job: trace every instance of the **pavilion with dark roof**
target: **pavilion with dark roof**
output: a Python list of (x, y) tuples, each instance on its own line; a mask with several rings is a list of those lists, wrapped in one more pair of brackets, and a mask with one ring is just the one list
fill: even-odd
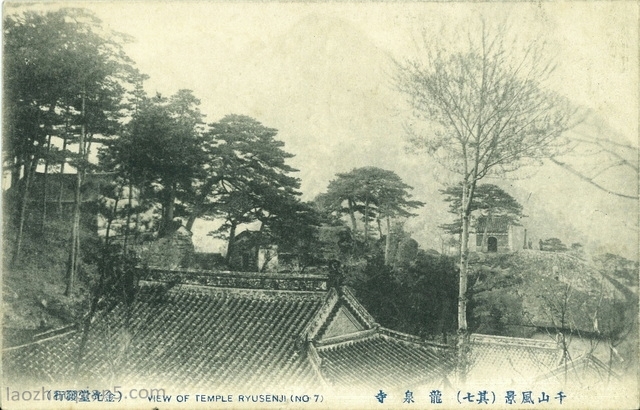
[(454, 353), (449, 347), (387, 329), (379, 325), (345, 286), (329, 286), (326, 275), (299, 275), (210, 272), (153, 270), (140, 284), (140, 288), (130, 312), (129, 326), (125, 327), (125, 314), (123, 305), (96, 317), (91, 325), (82, 359), (77, 360), (83, 332), (81, 328), (72, 327), (42, 334), (39, 339), (25, 345), (6, 348), (3, 352), (4, 377), (16, 385), (35, 382), (62, 383), (137, 385), (188, 388), (275, 388), (292, 386), (386, 388), (396, 387), (404, 389), (426, 386), (442, 386), (453, 373)]

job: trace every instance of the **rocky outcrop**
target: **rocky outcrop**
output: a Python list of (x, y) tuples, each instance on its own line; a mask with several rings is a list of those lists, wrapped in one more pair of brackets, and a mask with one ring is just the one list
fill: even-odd
[(146, 265), (151, 266), (168, 269), (173, 269), (185, 266), (192, 257), (195, 250), (192, 239), (192, 233), (182, 226), (172, 233), (155, 241), (141, 245), (139, 249), (139, 253), (142, 263)]

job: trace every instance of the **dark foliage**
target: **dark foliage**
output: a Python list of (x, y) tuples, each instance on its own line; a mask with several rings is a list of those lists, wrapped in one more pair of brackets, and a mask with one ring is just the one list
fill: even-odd
[[(480, 210), (489, 217), (498, 216), (507, 220), (510, 224), (517, 225), (520, 218), (525, 217), (522, 207), (518, 201), (500, 187), (492, 184), (478, 184), (476, 188), (475, 194), (471, 202), (470, 212)], [(462, 231), (462, 184), (439, 190), (444, 197), (445, 202), (449, 202), (449, 212), (456, 216), (454, 222), (440, 225), (441, 229), (448, 233), (456, 235), (460, 235)]]
[(431, 255), (421, 250), (411, 259), (402, 260), (393, 267), (385, 265), (382, 251), (378, 250), (368, 258), (360, 270), (352, 270), (347, 276), (347, 284), (354, 288), (358, 297), (376, 319), (384, 326), (400, 331), (443, 341), (455, 332), (456, 327), (457, 269), (452, 258), (440, 255)]
[(544, 251), (557, 252), (562, 252), (567, 251), (567, 247), (560, 239), (556, 238), (549, 238), (544, 240), (540, 240), (539, 245), (540, 250)]

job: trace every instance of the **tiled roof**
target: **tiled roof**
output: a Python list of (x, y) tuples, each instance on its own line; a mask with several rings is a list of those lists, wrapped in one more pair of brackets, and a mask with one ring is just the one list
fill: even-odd
[(489, 218), (485, 217), (481, 217), (477, 219), (476, 226), (476, 232), (479, 234), (484, 232), (486, 227), (488, 233), (507, 233), (510, 225), (509, 219), (505, 217), (497, 216)]
[(342, 287), (338, 293), (332, 289), (326, 303), (306, 330), (307, 340), (312, 340), (310, 348), (317, 357), (316, 367), (324, 379), (333, 386), (365, 387), (374, 388), (381, 386), (397, 386), (405, 388), (431, 383), (440, 383), (454, 369), (452, 351), (447, 346), (427, 343), (416, 337), (380, 327), (359, 302), (348, 288)]
[[(146, 284), (142, 288), (133, 309), (129, 333), (124, 330), (121, 307), (95, 322), (89, 337), (86, 358), (80, 369), (80, 380), (93, 380), (105, 382), (112, 378), (125, 382), (134, 383), (142, 381), (164, 386), (173, 385), (181, 387), (226, 386), (295, 385), (315, 382), (314, 371), (296, 349), (296, 338), (324, 301), (326, 295), (321, 292), (264, 291), (208, 288), (196, 286), (180, 285), (166, 291), (161, 286)], [(5, 352), (3, 358), (12, 377), (30, 379), (64, 381), (72, 377), (80, 336), (78, 332)]]
[[(204, 280), (200, 276), (182, 272), (181, 285), (144, 280), (131, 310), (129, 328), (125, 330), (125, 312), (122, 305), (96, 318), (89, 334), (86, 352), (77, 377), (74, 372), (82, 332), (74, 330), (24, 346), (3, 351), (4, 375), (17, 384), (21, 381), (71, 382), (75, 380), (126, 385), (141, 384), (184, 388), (249, 386), (253, 389), (263, 387), (340, 385), (346, 383), (369, 384), (385, 381), (389, 386), (425, 383), (430, 380), (441, 380), (450, 368), (450, 355), (446, 347), (426, 344), (417, 338), (381, 328), (346, 287), (329, 289), (316, 277), (309, 281), (293, 278), (290, 284), (282, 277), (249, 279), (243, 274)], [(252, 288), (220, 287), (240, 284)], [(271, 289), (259, 289), (260, 284)]]
[(473, 334), (470, 338), (470, 350), (467, 379), (472, 381), (486, 379), (487, 374), (499, 375), (499, 379), (506, 382), (532, 380), (541, 375), (547, 373), (552, 369), (556, 368), (561, 359), (562, 351), (555, 342), (520, 338)]
[(389, 334), (381, 332), (375, 332), (360, 339), (316, 348), (321, 361), (320, 368), (326, 380), (330, 380), (334, 386), (354, 386), (375, 388), (381, 386), (399, 386), (403, 388), (409, 388), (430, 383), (439, 383), (446, 378), (453, 367), (453, 357), (447, 348), (416, 342), (408, 342)]
[(591, 354), (584, 354), (572, 360), (567, 360), (567, 365), (561, 360), (557, 367), (547, 373), (540, 376), (535, 380), (539, 382), (555, 382), (563, 384), (565, 376), (570, 380), (583, 386), (595, 386), (599, 383), (606, 382), (613, 380), (619, 380), (620, 376), (618, 375), (598, 359)]

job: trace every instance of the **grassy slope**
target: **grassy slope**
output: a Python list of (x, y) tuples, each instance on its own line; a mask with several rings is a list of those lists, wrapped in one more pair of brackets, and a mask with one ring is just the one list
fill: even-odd
[[(15, 231), (5, 225), (3, 257), (3, 333), (5, 345), (12, 345), (23, 341), (35, 333), (69, 324), (76, 320), (84, 311), (83, 305), (88, 294), (86, 283), (88, 267), (84, 267), (77, 281), (75, 290), (71, 297), (64, 296), (67, 259), (69, 254), (69, 249), (71, 226), (69, 220), (55, 219), (48, 221), (43, 235), (37, 214), (33, 212), (26, 226), (22, 254), (19, 262), (13, 267), (8, 267), (13, 250)], [(81, 239), (85, 244), (89, 243), (96, 235), (84, 227), (81, 233)]]

